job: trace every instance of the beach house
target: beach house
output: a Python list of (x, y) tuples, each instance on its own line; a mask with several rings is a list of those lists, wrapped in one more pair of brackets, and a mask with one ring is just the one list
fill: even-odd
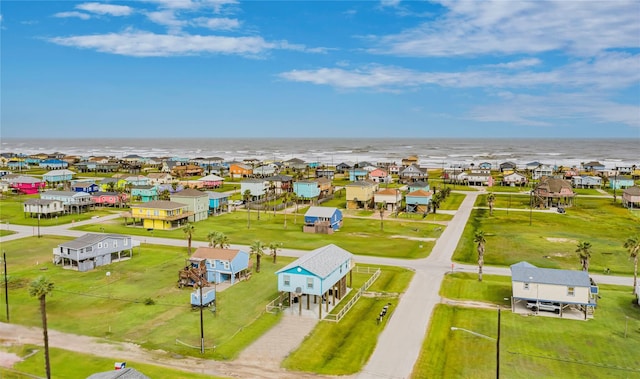
[(374, 202), (377, 208), (380, 205), (384, 206), (384, 209), (390, 211), (395, 211), (401, 207), (402, 200), (403, 196), (401, 191), (397, 188), (385, 188), (377, 191), (374, 195)]
[(132, 218), (134, 222), (140, 220), (144, 228), (151, 229), (159, 229), (168, 230), (180, 227), (188, 222), (188, 218), (194, 213), (187, 210), (187, 205), (182, 203), (164, 200), (155, 200), (146, 203), (136, 204), (132, 204), (130, 213), (123, 214), (123, 218)]
[[(347, 251), (333, 244), (330, 244), (312, 251), (299, 258), (276, 272), (279, 292), (287, 294), (289, 304), (299, 303), (299, 314), (302, 314), (302, 302), (306, 297), (306, 309), (310, 309), (312, 295), (314, 305), (319, 303), (318, 312), (318, 318), (322, 320), (322, 305), (325, 304), (325, 315), (328, 311), (330, 301), (335, 305), (336, 300), (342, 299), (348, 292), (347, 277), (355, 265), (353, 261), (353, 255)], [(351, 277), (348, 284), (351, 286)]]
[(185, 190), (171, 194), (171, 201), (187, 205), (187, 212), (193, 213), (187, 218), (191, 222), (196, 222), (208, 219), (209, 205), (209, 194), (199, 190), (187, 188)]
[(343, 221), (342, 213), (338, 208), (332, 207), (311, 206), (305, 214), (304, 219), (305, 224), (303, 227), (303, 232), (312, 233), (319, 233), (330, 234), (341, 228)]
[(117, 234), (100, 234), (88, 233), (71, 241), (61, 243), (57, 247), (53, 249), (53, 262), (67, 268), (74, 268), (81, 272), (89, 271), (97, 267), (110, 264), (114, 261), (118, 261), (124, 258), (132, 258), (134, 244), (132, 238), (128, 236)]
[(370, 209), (374, 207), (374, 197), (379, 185), (376, 183), (368, 181), (357, 181), (346, 184), (345, 186), (346, 208), (349, 209), (358, 209), (362, 208), (366, 209)]

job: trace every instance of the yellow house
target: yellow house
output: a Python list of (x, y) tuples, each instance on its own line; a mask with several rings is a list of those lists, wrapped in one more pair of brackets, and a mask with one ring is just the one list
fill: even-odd
[(378, 184), (370, 181), (356, 181), (345, 185), (346, 193), (346, 205), (347, 209), (355, 209), (364, 208), (366, 209), (373, 208), (374, 204), (374, 197), (375, 193), (378, 189)]
[(159, 200), (138, 204), (131, 204), (131, 217), (135, 220), (140, 219), (144, 227), (148, 229), (161, 229), (165, 230), (177, 228), (187, 223), (190, 216), (193, 216), (193, 212), (187, 211), (188, 205), (172, 201)]

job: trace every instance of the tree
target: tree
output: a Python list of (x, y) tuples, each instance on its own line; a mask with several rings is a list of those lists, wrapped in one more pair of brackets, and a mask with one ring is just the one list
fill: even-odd
[(485, 246), (486, 242), (485, 233), (482, 231), (477, 231), (474, 236), (474, 242), (477, 243), (478, 260), (479, 272), (478, 270), (479, 275), (478, 280), (482, 282), (482, 273), (484, 261)]
[(432, 210), (434, 214), (436, 213), (436, 209), (440, 207), (439, 206), (442, 200), (441, 197), (440, 192), (439, 192), (434, 195), (433, 195), (430, 203), (431, 203)]
[(383, 231), (383, 220), (384, 214), (386, 207), (386, 201), (383, 202), (378, 204), (378, 208), (381, 222), (381, 231)]
[(487, 196), (487, 200), (490, 211), (490, 215), (494, 214), (493, 213), (493, 209), (495, 201), (495, 196), (493, 193), (489, 193)]
[(45, 355), (45, 362), (46, 378), (51, 379), (51, 372), (49, 355), (48, 336), (46, 305), (46, 296), (50, 294), (54, 288), (54, 284), (51, 282), (44, 276), (40, 276), (39, 278), (31, 282), (30, 285), (29, 292), (30, 296), (38, 298), (40, 302), (40, 310), (42, 319), (44, 343)]
[(213, 247), (217, 246), (223, 249), (226, 249), (230, 247), (229, 237), (225, 234), (221, 232), (217, 232), (215, 238), (214, 236)]
[(257, 240), (251, 244), (250, 249), (250, 254), (256, 256), (256, 273), (260, 273), (260, 267), (261, 257), (265, 252), (265, 247), (264, 245), (261, 241)]
[(207, 238), (209, 248), (210, 247), (214, 247), (214, 249), (216, 245), (215, 243), (216, 237), (219, 232), (215, 231), (211, 231), (213, 232), (208, 233)]
[(277, 254), (279, 250), (282, 245), (282, 243), (275, 242), (271, 242), (268, 247), (268, 248), (271, 252), (271, 254), (273, 258), (273, 263), (275, 264), (277, 261)]
[(250, 226), (250, 210), (249, 201), (251, 198), (251, 191), (247, 189), (243, 192), (242, 196), (245, 203), (245, 206), (247, 210), (247, 222), (248, 220), (247, 227), (249, 230)]
[(195, 225), (189, 222), (183, 227), (183, 231), (188, 242), (188, 253), (189, 257), (191, 255), (192, 239), (193, 235), (195, 231)]
[(591, 256), (591, 246), (590, 242), (580, 242), (577, 246), (576, 252), (578, 253), (583, 272), (584, 271), (588, 271), (589, 267), (589, 260)]
[(637, 282), (638, 261), (640, 253), (640, 236), (633, 236), (635, 237), (630, 237), (625, 241), (624, 246), (628, 251), (630, 255), (629, 257), (634, 259), (634, 275), (633, 288), (634, 294), (636, 294)]

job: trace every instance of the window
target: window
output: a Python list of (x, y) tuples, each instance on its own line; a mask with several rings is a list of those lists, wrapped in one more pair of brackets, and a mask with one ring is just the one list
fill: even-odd
[(102, 248), (103, 246), (102, 247), (102, 242), (99, 242), (98, 244), (98, 248)]
[(575, 287), (567, 287), (567, 296), (575, 296)]
[(116, 241), (113, 242), (113, 247), (116, 248), (118, 247), (118, 242)]
[(283, 275), (283, 285), (286, 286), (290, 286), (290, 275)]
[(307, 278), (307, 288), (312, 289), (314, 285), (314, 279), (312, 278)]
[(529, 290), (529, 283), (523, 283), (523, 289), (525, 290)]
[(229, 270), (230, 266), (230, 265), (229, 261), (224, 261), (223, 263), (224, 269)]
[(125, 239), (123, 244), (125, 245), (123, 246), (128, 246), (128, 241), (129, 240)]
[(86, 248), (86, 252), (91, 252), (92, 251), (92, 247), (90, 246)]

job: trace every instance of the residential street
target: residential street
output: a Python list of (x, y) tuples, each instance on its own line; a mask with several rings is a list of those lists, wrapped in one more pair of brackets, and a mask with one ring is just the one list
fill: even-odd
[[(417, 260), (410, 260), (363, 256), (356, 256), (356, 263), (400, 266), (415, 270), (415, 275), (407, 290), (402, 296), (398, 305), (393, 311), (385, 329), (381, 334), (377, 345), (369, 361), (361, 372), (357, 375), (357, 379), (394, 378), (409, 378), (419, 354), (434, 307), (442, 301), (439, 291), (444, 274), (452, 270), (451, 258), (465, 227), (477, 197), (482, 192), (466, 192), (466, 197), (436, 243), (429, 257)], [(250, 362), (250, 355), (243, 355), (242, 362), (226, 362), (206, 361), (193, 358), (180, 359), (159, 358), (157, 353), (147, 352), (131, 344), (126, 349), (132, 349), (132, 360), (149, 363), (165, 365), (188, 370), (189, 367), (197, 367), (192, 371), (213, 374), (235, 376), (239, 373), (257, 378), (314, 377), (314, 375), (304, 375), (289, 373), (275, 367), (262, 370), (256, 369), (259, 362)], [(71, 346), (74, 339), (65, 334), (53, 331), (51, 335), (52, 345), (74, 351), (89, 351), (95, 354), (106, 356), (112, 350), (95, 348), (105, 343), (93, 338), (78, 336), (82, 341), (79, 346)], [(39, 337), (32, 334), (39, 329), (18, 327), (14, 325), (0, 324), (0, 330), (4, 338), (18, 340), (22, 342), (39, 343)], [(0, 238), (1, 242), (32, 236), (36, 233), (33, 227), (2, 224), (2, 229), (16, 230), (16, 234)], [(69, 230), (71, 224), (51, 227), (40, 227), (40, 234), (61, 235), (76, 237), (86, 232)], [(597, 283), (632, 285), (632, 278), (597, 274), (592, 276)], [(184, 247), (187, 243), (183, 240), (152, 237), (135, 237), (142, 243), (160, 244)], [(510, 275), (509, 268), (484, 266), (484, 274)], [(118, 214), (76, 223), (72, 226), (107, 221), (118, 217)], [(477, 272), (477, 266), (454, 264), (454, 271)], [(298, 257), (307, 252), (299, 250), (283, 249), (279, 255)], [(206, 246), (207, 242), (193, 241), (193, 247)]]

